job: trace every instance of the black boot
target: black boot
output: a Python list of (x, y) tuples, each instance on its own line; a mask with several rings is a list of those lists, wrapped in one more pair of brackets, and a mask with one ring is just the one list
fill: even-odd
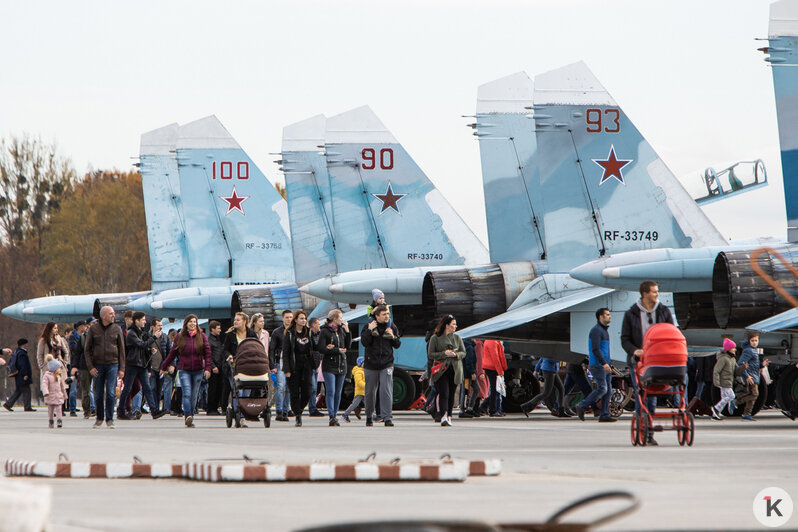
[(538, 403), (532, 400), (531, 400), (527, 402), (526, 402), (521, 405), (521, 409), (525, 416), (529, 418), (529, 413), (531, 412), (537, 407)]
[(296, 415), (295, 426), (297, 427), (301, 427), (302, 425), (302, 418), (301, 414), (297, 414), (299, 415)]

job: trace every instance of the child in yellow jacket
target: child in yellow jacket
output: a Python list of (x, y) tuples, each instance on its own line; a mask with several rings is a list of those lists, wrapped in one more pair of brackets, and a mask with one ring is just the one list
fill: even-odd
[(357, 359), (357, 365), (352, 368), (352, 374), (355, 384), (355, 395), (353, 401), (345, 412), (342, 417), (346, 422), (350, 422), (349, 415), (354, 410), (357, 419), (361, 419), (360, 412), (364, 402), (365, 388), (365, 376), (363, 368), (364, 358), (361, 357)]

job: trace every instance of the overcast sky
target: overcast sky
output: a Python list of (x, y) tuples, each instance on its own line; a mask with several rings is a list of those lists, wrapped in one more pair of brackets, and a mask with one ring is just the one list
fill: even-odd
[(740, 159), (765, 159), (771, 185), (706, 209), (725, 236), (734, 239), (786, 235), (776, 119), (771, 74), (755, 39), (767, 36), (769, 2), (764, 0), (440, 1), (211, 2), (194, 0), (118, 2), (0, 2), (0, 136), (30, 133), (55, 142), (82, 172), (90, 167), (129, 169), (138, 153), (140, 133), (173, 122), (183, 123), (215, 113), (271, 180), (283, 181), (271, 154), (280, 150), (283, 126), (320, 113), (330, 116), (368, 103), (483, 241), (487, 242), (478, 144), (462, 115), (474, 114), (477, 85), (524, 69), (531, 76), (583, 59), (679, 178), (712, 165), (719, 169)]

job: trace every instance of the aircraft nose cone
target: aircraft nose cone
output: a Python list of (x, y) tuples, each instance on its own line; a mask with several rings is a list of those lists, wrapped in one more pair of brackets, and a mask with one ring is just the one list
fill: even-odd
[(570, 276), (576, 279), (590, 284), (601, 285), (605, 280), (603, 273), (606, 266), (603, 261), (598, 260), (583, 264), (573, 269), (569, 273)]
[(329, 277), (325, 277), (307, 284), (306, 284), (299, 288), (300, 291), (322, 299), (330, 299), (331, 294), (330, 289), (333, 280)]
[(23, 313), (23, 303), (19, 302), (18, 303), (8, 306), (2, 309), (2, 314), (9, 317), (21, 320)]

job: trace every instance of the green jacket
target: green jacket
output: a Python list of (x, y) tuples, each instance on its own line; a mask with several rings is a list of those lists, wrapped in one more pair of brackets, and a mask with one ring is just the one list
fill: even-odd
[[(434, 334), (431, 337), (427, 349), (428, 357), (435, 362), (440, 361), (444, 363), (444, 367), (434, 375), (431, 375), (430, 379), (432, 383), (436, 382), (445, 371), (451, 366), (454, 368), (454, 380), (455, 384), (463, 384), (463, 370), (462, 361), (466, 353), (464, 344), (462, 340), (457, 334), (453, 333), (454, 334), (438, 336)], [(451, 348), (457, 353), (457, 357), (446, 357), (445, 350)]]
[(727, 351), (722, 351), (717, 354), (717, 360), (713, 372), (713, 385), (720, 388), (733, 388), (734, 377), (741, 375), (745, 367), (743, 366), (738, 366), (734, 355)]

